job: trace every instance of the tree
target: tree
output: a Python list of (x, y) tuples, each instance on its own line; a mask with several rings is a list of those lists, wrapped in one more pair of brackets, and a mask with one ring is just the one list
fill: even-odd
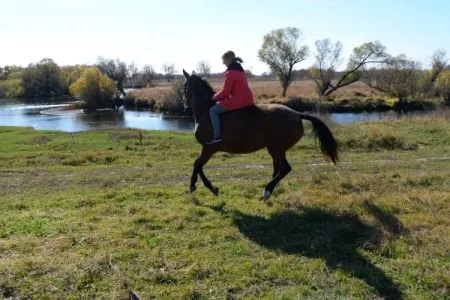
[(130, 82), (131, 89), (135, 87), (135, 81), (137, 77), (138, 73), (138, 69), (134, 62), (132, 62), (132, 63), (128, 65), (127, 70), (127, 75)]
[(101, 72), (99, 68), (95, 67), (90, 67), (84, 71), (81, 77), (70, 86), (70, 90), (71, 94), (84, 101), (87, 109), (92, 110), (99, 108), (111, 107), (113, 104), (112, 96), (114, 95), (116, 88), (116, 84), (106, 75)]
[(200, 77), (208, 78), (211, 74), (211, 66), (209, 62), (204, 60), (202, 60), (198, 62), (196, 72), (197, 70), (198, 75), (202, 76)]
[[(337, 73), (329, 68), (329, 73), (325, 79), (323, 84), (321, 84), (321, 90), (323, 96), (328, 96), (340, 88), (351, 84), (360, 80), (363, 72), (371, 65), (384, 63), (388, 56), (385, 51), (386, 47), (378, 41), (373, 42), (368, 42), (354, 48), (348, 62), (346, 69), (334, 84), (331, 80), (326, 80), (333, 75)], [(340, 45), (330, 47), (331, 44), (322, 43), (325, 49), (323, 51), (326, 57), (325, 62), (330, 61), (323, 66), (328, 66), (332, 63), (334, 68), (336, 68), (336, 62), (333, 62), (333, 55), (338, 55), (337, 59), (339, 59), (341, 54), (342, 49), (338, 49)]]
[(3, 67), (0, 67), (0, 80), (4, 80), (11, 79), (11, 77), (18, 78), (20, 78), (20, 76), (13, 76), (22, 72), (23, 68), (19, 66), (11, 65), (9, 66), (7, 65)]
[(439, 49), (434, 52), (431, 58), (431, 70), (424, 71), (421, 78), (421, 83), (422, 89), (425, 95), (431, 96), (435, 96), (436, 94), (435, 86), (435, 82), (443, 70), (447, 67), (448, 63), (445, 50)]
[(175, 65), (171, 63), (165, 63), (163, 66), (164, 77), (165, 77), (168, 82), (172, 82), (175, 77)]
[(116, 90), (124, 96), (126, 96), (124, 89), (124, 84), (128, 74), (128, 69), (125, 63), (120, 61), (119, 59), (114, 60), (110, 59), (106, 59), (101, 57), (98, 58), (97, 66), (100, 70), (110, 78), (116, 82)]
[(432, 56), (432, 65), (431, 63), (432, 69), (431, 82), (434, 83), (440, 74), (447, 66), (448, 59), (446, 57), (446, 51), (442, 49), (437, 49)]
[(273, 73), (278, 77), (283, 89), (282, 96), (286, 96), (287, 89), (292, 82), (292, 73), (295, 65), (306, 59), (309, 54), (309, 48), (305, 45), (301, 45), (300, 42), (302, 36), (301, 29), (290, 27), (274, 30), (264, 36), (261, 48), (258, 53), (260, 60), (268, 64)]
[(406, 57), (403, 54), (396, 57), (392, 57), (385, 59), (385, 67), (378, 69), (373, 68), (365, 72), (361, 80), (371, 87), (395, 97), (399, 99), (399, 103), (401, 107), (406, 102), (407, 98), (413, 96), (417, 93), (418, 79), (419, 75), (418, 71), (420, 68), (419, 63)]
[(38, 64), (31, 64), (22, 72), (22, 85), (25, 97), (36, 98), (48, 98), (63, 95), (67, 93), (67, 85), (66, 85), (59, 66), (51, 59), (42, 59)]
[(61, 67), (61, 73), (67, 86), (69, 87), (79, 78), (80, 78), (84, 71), (89, 67), (85, 65), (75, 65), (73, 66), (67, 66)]
[(316, 85), (318, 91), (320, 95), (325, 95), (332, 85), (332, 81), (336, 78), (336, 69), (341, 62), (342, 48), (343, 48), (342, 43), (338, 41), (334, 44), (332, 43), (330, 39), (324, 39), (322, 40), (317, 40), (315, 44), (316, 48), (315, 63), (308, 71), (308, 75), (313, 79)]
[(156, 73), (152, 65), (145, 65), (142, 72), (143, 74), (143, 79), (145, 83), (148, 86), (152, 86), (154, 79), (155, 81)]
[(444, 99), (447, 105), (450, 105), (450, 69), (444, 69), (437, 78), (435, 82), (435, 87), (438, 92)]

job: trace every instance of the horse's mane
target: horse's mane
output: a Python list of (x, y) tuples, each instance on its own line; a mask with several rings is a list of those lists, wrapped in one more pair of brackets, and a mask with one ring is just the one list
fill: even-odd
[(209, 91), (210, 94), (215, 94), (215, 90), (211, 87), (210, 83), (205, 79), (201, 78), (202, 77), (195, 75), (191, 75), (194, 76), (199, 79), (199, 80), (203, 85), (205, 89)]

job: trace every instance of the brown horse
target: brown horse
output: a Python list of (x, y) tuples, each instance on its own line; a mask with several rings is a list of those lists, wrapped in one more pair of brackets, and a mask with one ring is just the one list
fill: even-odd
[(263, 193), (264, 199), (269, 199), (275, 187), (291, 170), (290, 166), (286, 158), (286, 152), (301, 139), (304, 133), (302, 119), (308, 120), (312, 122), (314, 134), (319, 140), (321, 149), (324, 155), (330, 158), (333, 163), (338, 163), (338, 145), (329, 128), (317, 117), (297, 112), (283, 105), (273, 104), (267, 104), (249, 107), (239, 110), (221, 114), (222, 142), (211, 145), (205, 145), (212, 137), (212, 129), (209, 110), (214, 103), (212, 99), (214, 92), (208, 82), (196, 75), (190, 75), (183, 69), (186, 80), (184, 84), (184, 94), (186, 106), (192, 108), (196, 123), (195, 136), (198, 142), (203, 146), (201, 154), (194, 164), (190, 187), (191, 192), (195, 192), (198, 174), (206, 187), (217, 196), (219, 192), (218, 188), (214, 187), (203, 172), (203, 167), (215, 153), (220, 151), (239, 154), (250, 153), (266, 148), (273, 159), (273, 166), (274, 170), (272, 179), (266, 186)]

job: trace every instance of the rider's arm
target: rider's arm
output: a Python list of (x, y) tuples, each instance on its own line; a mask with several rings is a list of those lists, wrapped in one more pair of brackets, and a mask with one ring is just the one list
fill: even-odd
[(233, 83), (233, 81), (232, 74), (228, 72), (225, 75), (225, 79), (224, 86), (221, 90), (214, 95), (213, 98), (216, 101), (220, 101), (228, 98), (230, 95)]

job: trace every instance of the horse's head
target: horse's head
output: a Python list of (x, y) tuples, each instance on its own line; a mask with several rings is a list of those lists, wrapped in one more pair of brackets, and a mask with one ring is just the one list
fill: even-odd
[(214, 91), (207, 81), (195, 74), (189, 75), (183, 68), (183, 73), (186, 79), (183, 85), (184, 91), (183, 95), (184, 97), (185, 107), (192, 108), (197, 119), (203, 110), (208, 109), (214, 104), (212, 97), (215, 93)]

